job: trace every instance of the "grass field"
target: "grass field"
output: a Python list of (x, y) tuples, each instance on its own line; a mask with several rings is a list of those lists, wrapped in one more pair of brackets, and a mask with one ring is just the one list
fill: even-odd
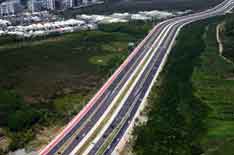
[[(20, 95), (24, 96), (29, 100), (36, 97), (39, 100), (54, 98), (54, 96), (66, 94), (66, 91), (80, 90), (91, 88), (98, 85), (103, 78), (103, 75), (99, 71), (100, 66), (108, 65), (108, 63), (113, 57), (124, 56), (128, 55), (128, 42), (136, 42), (141, 37), (143, 33), (147, 33), (149, 29), (141, 33), (140, 37), (132, 35), (127, 32), (118, 32), (92, 31), (80, 32), (37, 41), (28, 41), (22, 42), (12, 41), (6, 41), (9, 39), (0, 39), (1, 46), (0, 51), (0, 72), (1, 76), (0, 81), (0, 86), (4, 88), (14, 88)], [(121, 27), (125, 27), (123, 23)], [(138, 29), (142, 26), (138, 25)], [(72, 90), (66, 90), (70, 88)]]
[[(98, 72), (98, 65), (89, 61), (90, 57), (96, 56), (103, 57), (115, 53), (115, 51), (103, 49), (101, 45), (106, 44), (114, 48), (113, 44), (117, 41), (127, 44), (127, 40), (132, 40), (132, 38), (126, 34), (113, 34), (102, 32), (80, 32), (82, 33), (69, 34), (47, 42), (42, 44), (32, 45), (27, 45), (22, 47), (4, 50), (0, 52), (1, 72), (1, 85), (4, 87), (14, 87), (21, 95), (49, 98), (56, 96), (56, 93), (64, 93), (59, 91), (63, 91), (62, 88), (84, 89), (84, 87), (92, 87), (97, 84), (96, 82), (101, 80), (102, 76)], [(115, 37), (124, 38), (124, 40), (115, 39)], [(125, 48), (122, 54), (128, 50)]]
[[(12, 139), (11, 149), (16, 149), (22, 147), (31, 140), (32, 140), (36, 133), (36, 128), (40, 128), (41, 124), (47, 126), (58, 121), (63, 125), (82, 108), (103, 83), (128, 55), (132, 49), (128, 46), (129, 42), (138, 43), (148, 32), (153, 27), (150, 22), (123, 23), (105, 25), (101, 25), (98, 31), (85, 31), (49, 37), (23, 40), (6, 37), (0, 37), (0, 113), (0, 117), (6, 118), (0, 121), (0, 126), (6, 130), (6, 135)], [(25, 126), (15, 128), (22, 118), (24, 121)], [(24, 118), (28, 113), (28, 120)], [(34, 115), (29, 112), (34, 110)], [(14, 105), (19, 101), (20, 105)], [(17, 111), (16, 115), (11, 111)], [(22, 111), (28, 112), (23, 115)], [(11, 108), (9, 104), (12, 104)]]
[[(234, 93), (234, 79), (233, 81), (234, 73), (234, 68), (233, 64), (226, 61), (226, 60), (219, 56), (219, 54), (217, 46), (215, 33), (216, 29), (216, 24), (214, 24), (209, 26), (205, 38), (206, 48), (200, 58), (200, 65), (195, 68), (195, 72), (193, 74), (193, 82), (196, 96), (200, 98), (202, 102), (207, 104), (209, 106), (210, 110), (207, 120), (206, 120), (208, 132), (204, 139), (203, 144), (207, 150), (206, 154), (211, 155), (230, 155), (234, 154), (234, 150), (232, 149), (234, 145), (234, 107), (234, 95), (230, 95)], [(221, 22), (233, 17), (228, 15), (225, 19), (220, 21)], [(228, 49), (224, 49), (224, 51)]]

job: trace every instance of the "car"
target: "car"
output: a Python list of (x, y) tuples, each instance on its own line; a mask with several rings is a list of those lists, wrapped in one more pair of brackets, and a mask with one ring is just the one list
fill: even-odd
[(111, 125), (111, 128), (114, 129), (115, 125)]

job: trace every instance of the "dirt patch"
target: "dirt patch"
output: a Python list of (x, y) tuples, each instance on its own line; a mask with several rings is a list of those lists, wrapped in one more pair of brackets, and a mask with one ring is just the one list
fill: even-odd
[(52, 141), (53, 139), (54, 138), (62, 131), (64, 127), (57, 125), (56, 126), (44, 127), (40, 129), (38, 129), (36, 137), (31, 143), (30, 141), (30, 147), (34, 147), (32, 148), (38, 151), (44, 147), (48, 144), (48, 142)]
[(3, 136), (1, 137), (0, 138), (0, 150), (6, 151), (7, 150), (10, 143), (10, 141), (7, 137)]

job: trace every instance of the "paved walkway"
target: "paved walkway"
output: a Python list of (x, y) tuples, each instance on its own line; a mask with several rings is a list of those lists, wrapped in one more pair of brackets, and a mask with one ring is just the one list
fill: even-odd
[(224, 49), (222, 41), (220, 36), (222, 28), (224, 24), (225, 23), (220, 23), (222, 24), (218, 24), (216, 28), (216, 34), (217, 42), (219, 46), (219, 54), (223, 59), (229, 63), (233, 64), (234, 66), (234, 63), (230, 60), (224, 56), (223, 55), (223, 51)]

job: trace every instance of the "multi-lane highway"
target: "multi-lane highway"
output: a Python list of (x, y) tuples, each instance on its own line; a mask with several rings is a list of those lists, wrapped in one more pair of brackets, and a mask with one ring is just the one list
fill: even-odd
[(175, 18), (162, 22), (155, 26), (151, 32), (147, 36), (135, 49), (119, 68), (115, 72), (103, 86), (83, 109), (52, 142), (39, 152), (40, 155), (53, 155), (57, 154), (68, 155), (79, 154), (83, 155), (88, 154), (92, 155), (97, 154), (105, 154), (118, 153), (114, 150), (121, 140), (139, 112), (139, 108), (144, 102), (153, 84), (162, 68), (171, 49), (177, 35), (182, 27), (189, 23), (215, 16), (222, 15), (231, 10), (234, 6), (232, 0), (226, 0), (217, 6), (206, 11)]

